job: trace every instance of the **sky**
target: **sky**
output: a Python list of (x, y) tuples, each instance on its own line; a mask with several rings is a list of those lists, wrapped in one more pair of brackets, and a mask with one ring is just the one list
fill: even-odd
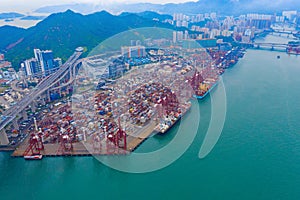
[(1, 0), (0, 12), (5, 12), (18, 11), (29, 12), (33, 10), (43, 6), (54, 5), (66, 4), (75, 3), (87, 3), (100, 4), (98, 3), (105, 4), (117, 2), (128, 3), (142, 2), (161, 3), (180, 3), (190, 1), (197, 1), (195, 0)]

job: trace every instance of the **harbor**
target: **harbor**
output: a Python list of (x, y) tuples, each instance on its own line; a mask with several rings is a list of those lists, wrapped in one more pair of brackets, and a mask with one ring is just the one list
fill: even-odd
[(46, 107), (42, 112), (42, 117), (34, 120), (28, 136), (14, 152), (12, 157), (23, 157), (27, 159), (40, 159), (44, 156), (80, 156), (103, 155), (127, 155), (134, 151), (145, 141), (150, 137), (157, 134), (164, 135), (176, 124), (180, 121), (191, 108), (190, 99), (195, 98), (200, 100), (205, 98), (216, 86), (220, 75), (224, 73), (226, 69), (233, 66), (243, 54), (243, 50), (235, 48), (229, 51), (207, 50), (203, 48), (190, 49), (184, 50), (180, 48), (167, 48), (163, 50), (150, 49), (144, 58), (131, 60), (115, 57), (114, 65), (119, 65), (123, 62), (131, 69), (114, 71), (114, 77), (103, 77), (103, 72), (95, 72), (92, 76), (85, 72), (90, 70), (91, 64), (87, 63), (81, 70), (75, 84), (73, 96)]
[[(135, 2), (129, 3), (65, 2), (8, 2), (3, 1), (1, 21), (18, 27), (1, 26), (0, 76), (1, 80), (0, 95), (1, 130), (0, 135), (0, 192), (2, 200), (27, 199), (123, 199), (173, 199), (225, 199), (261, 200), (276, 199), (299, 200), (300, 168), (300, 125), (299, 58), (300, 2), (244, 1), (213, 2), (209, 1), (181, 2)], [(39, 22), (35, 27), (26, 28), (27, 21)], [(18, 21), (24, 21), (25, 25), (19, 28)], [(46, 14), (45, 19), (37, 20), (40, 16)]]
[[(286, 112), (279, 103), (288, 101), (293, 105), (299, 105), (296, 100), (300, 98), (299, 93), (290, 93), (296, 90), (300, 81), (297, 76), (300, 72), (298, 63), (299, 57), (287, 55), (283, 53), (268, 51), (248, 50), (244, 58), (229, 72), (222, 75), (226, 90), (228, 106), (227, 115), (228, 119), (223, 130), (221, 138), (209, 156), (205, 159), (198, 159), (197, 154), (202, 143), (201, 134), (205, 133), (211, 117), (208, 113), (211, 109), (208, 95), (205, 101), (192, 101), (201, 107), (201, 120), (198, 131), (199, 135), (193, 142), (185, 153), (172, 165), (154, 173), (139, 174), (121, 173), (102, 164), (92, 156), (47, 157), (40, 161), (26, 161), (22, 158), (11, 159), (10, 152), (0, 152), (2, 175), (6, 181), (2, 183), (3, 194), (9, 198), (14, 199), (28, 194), (28, 190), (36, 190), (36, 198), (42, 198), (48, 195), (57, 198), (66, 193), (66, 189), (77, 190), (68, 194), (72, 199), (85, 198), (85, 194), (80, 191), (88, 191), (95, 198), (99, 198), (99, 187), (103, 189), (103, 198), (121, 198), (114, 191), (117, 184), (108, 184), (108, 181), (121, 184), (125, 182), (128, 187), (120, 187), (119, 193), (129, 195), (135, 192), (137, 196), (142, 197), (147, 193), (148, 199), (158, 198), (168, 189), (174, 187), (170, 182), (170, 176), (176, 175), (175, 179), (186, 181), (191, 184), (184, 186), (184, 191), (179, 184), (175, 188), (178, 192), (168, 194), (165, 198), (185, 198), (190, 194), (196, 195), (200, 198), (206, 199), (210, 198), (221, 199), (225, 196), (232, 197), (241, 190), (246, 192), (237, 196), (242, 199), (255, 199), (258, 195), (265, 199), (274, 199), (278, 198), (293, 199), (299, 197), (297, 190), (299, 184), (298, 165), (300, 158), (299, 151), (295, 151), (299, 146), (294, 143), (300, 139), (297, 133), (299, 126), (296, 119), (299, 114), (299, 106)], [(149, 138), (136, 149), (136, 153), (153, 151), (169, 144), (176, 135), (184, 135), (192, 132), (196, 129), (193, 125), (193, 120), (197, 116), (193, 109), (194, 104), (190, 111), (185, 115), (185, 119), (178, 122), (183, 130), (178, 130), (175, 125), (165, 134)], [(16, 192), (4, 188), (8, 187), (15, 188), (16, 182), (27, 183)], [(149, 192), (149, 183), (157, 184), (157, 192)], [(258, 103), (257, 95), (249, 96), (249, 93), (266, 94)], [(199, 193), (199, 186), (213, 188), (214, 194), (205, 188)], [(132, 168), (137, 164), (133, 161), (123, 163)], [(153, 163), (158, 162), (156, 156), (148, 159)], [(261, 77), (258, 81), (249, 84), (255, 77)], [(227, 184), (224, 189), (224, 183), (220, 182), (220, 175)], [(274, 69), (281, 71), (287, 75), (284, 77)], [(213, 90), (213, 94), (218, 94), (218, 86)], [(281, 87), (276, 83), (278, 79), (282, 80)], [(265, 125), (270, 123), (274, 124), (272, 129)], [(212, 176), (211, 171), (218, 172), (217, 176)], [(283, 118), (289, 119), (291, 124), (287, 124)], [(257, 102), (254, 110), (251, 102)], [(166, 154), (166, 158), (172, 156), (172, 152)], [(275, 192), (268, 192), (274, 188), (279, 188)], [(53, 193), (49, 188), (54, 188), (57, 192)], [(290, 129), (295, 131), (289, 133), (284, 132)], [(281, 57), (280, 61), (275, 57), (279, 54)], [(289, 93), (294, 96), (290, 99), (290, 95), (281, 95)], [(268, 164), (277, 162), (279, 166)], [(61, 181), (64, 187), (56, 184)], [(79, 180), (81, 184), (73, 184)], [(283, 152), (277, 152), (279, 147)], [(162, 181), (157, 181), (158, 176)], [(131, 155), (127, 155), (129, 161)], [(184, 166), (187, 170), (182, 170)], [(257, 182), (258, 177), (261, 181)], [(210, 180), (209, 184), (206, 180)]]

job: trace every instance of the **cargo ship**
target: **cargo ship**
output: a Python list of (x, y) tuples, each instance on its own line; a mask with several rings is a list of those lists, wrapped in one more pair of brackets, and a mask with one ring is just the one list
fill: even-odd
[(207, 67), (205, 68), (199, 72), (197, 71), (195, 71), (194, 75), (188, 81), (193, 89), (195, 94), (194, 93), (193, 97), (199, 99), (204, 99), (207, 95), (207, 94), (213, 90), (218, 83), (219, 78), (220, 74), (218, 71), (218, 69), (215, 69), (211, 67)]
[(191, 102), (188, 102), (182, 106), (181, 111), (172, 115), (165, 116), (155, 128), (154, 131), (158, 133), (159, 134), (164, 134), (178, 122), (182, 117), (191, 107)]
[(201, 84), (200, 87), (203, 85), (205, 85), (203, 89), (201, 88), (198, 89), (193, 96), (195, 98), (200, 99), (204, 99), (208, 94), (209, 93), (215, 88), (218, 83), (218, 80), (213, 80), (215, 81), (208, 84), (206, 82), (205, 84)]

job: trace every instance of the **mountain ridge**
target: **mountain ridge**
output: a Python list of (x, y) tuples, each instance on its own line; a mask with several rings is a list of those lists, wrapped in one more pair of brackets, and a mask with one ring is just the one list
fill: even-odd
[[(68, 10), (65, 12), (52, 14), (35, 26), (27, 29), (22, 29), (9, 26), (0, 27), (0, 37), (4, 36), (6, 42), (0, 42), (0, 49), (4, 52), (7, 59), (13, 63), (13, 66), (18, 69), (20, 62), (33, 56), (33, 49), (36, 48), (53, 50), (55, 57), (61, 57), (64, 61), (72, 54), (76, 47), (83, 46), (90, 50), (106, 39), (118, 33), (131, 29), (145, 27), (157, 27), (172, 28), (171, 25), (164, 24), (160, 22), (145, 18), (134, 14), (123, 16), (116, 16), (104, 11), (94, 13), (88, 15), (84, 15)], [(8, 33), (13, 30), (14, 34), (10, 34)]]
[(208, 12), (217, 12), (223, 15), (238, 15), (247, 13), (251, 12), (266, 13), (272, 14), (275, 12), (280, 12), (284, 10), (296, 10), (300, 11), (300, 1), (294, 0), (279, 0), (275, 1), (271, 0), (200, 0), (195, 2), (175, 3), (160, 4), (144, 3), (139, 3), (129, 4), (123, 3), (113, 4), (113, 6), (98, 5), (86, 4), (68, 4), (64, 5), (50, 6), (42, 7), (36, 10), (36, 12), (55, 12), (64, 10), (70, 8), (78, 12), (86, 13), (89, 12), (95, 12), (96, 9), (107, 10), (114, 13), (129, 12), (133, 12), (135, 13), (147, 11), (152, 11), (165, 14), (181, 13), (190, 14), (196, 14)]

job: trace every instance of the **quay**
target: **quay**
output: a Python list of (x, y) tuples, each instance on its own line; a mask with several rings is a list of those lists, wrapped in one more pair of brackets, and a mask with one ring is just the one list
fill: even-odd
[[(126, 73), (119, 79), (95, 79), (81, 74), (76, 80), (77, 88), (74, 89), (75, 93), (72, 98), (72, 107), (70, 98), (46, 107), (43, 117), (34, 122), (35, 127), (31, 127), (31, 133), (15, 150), (11, 156), (16, 157), (40, 155), (47, 157), (66, 156), (118, 155), (127, 155), (134, 151), (152, 135), (159, 133), (165, 133), (184, 116), (191, 106), (190, 100), (196, 90), (202, 87), (203, 92), (209, 93), (209, 87), (205, 81), (217, 77), (223, 73), (226, 68), (234, 65), (241, 56), (239, 48), (232, 51), (219, 53), (214, 51), (208, 53), (204, 49), (187, 52), (187, 57), (178, 57), (175, 49), (165, 57), (157, 56), (159, 52), (152, 51), (154, 63), (147, 63), (139, 67), (134, 67), (130, 72)], [(186, 63), (181, 66), (177, 63)], [(161, 62), (155, 62), (155, 58)], [(96, 83), (96, 89), (92, 89)], [(215, 59), (211, 59), (213, 54)]]
[[(78, 143), (73, 143), (73, 149), (69, 151), (61, 153), (56, 152), (59, 148), (60, 144), (44, 144), (45, 148), (39, 153), (45, 157), (50, 157), (71, 156), (83, 156), (104, 155), (112, 155), (111, 153), (103, 151), (94, 151), (88, 148), (88, 145), (83, 142), (76, 142)], [(116, 153), (116, 155), (120, 155), (125, 155), (135, 150), (146, 140), (153, 134), (153, 130), (155, 126), (152, 124), (146, 128), (138, 137), (128, 135), (130, 136), (126, 137), (128, 138), (127, 152), (124, 154), (124, 152), (122, 153)], [(14, 157), (23, 157), (28, 145), (28, 139), (27, 142), (23, 142), (12, 154), (11, 156)], [(14, 149), (10, 148), (8, 150), (12, 151)]]

